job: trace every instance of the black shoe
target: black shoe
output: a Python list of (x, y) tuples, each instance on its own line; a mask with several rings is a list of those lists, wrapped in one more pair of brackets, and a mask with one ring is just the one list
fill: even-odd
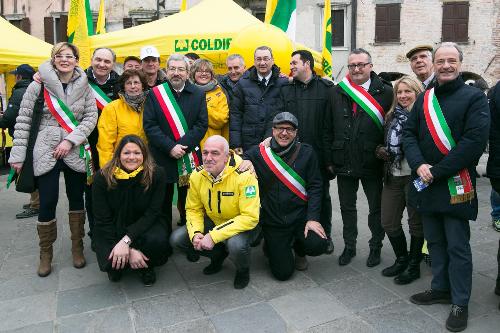
[(449, 331), (454, 332), (461, 332), (467, 328), (468, 314), (468, 306), (459, 306), (453, 304), (448, 318), (446, 322), (446, 327)]
[(327, 247), (325, 251), (325, 254), (332, 254), (334, 251), (334, 245), (332, 240), (329, 236), (327, 239)]
[(430, 289), (425, 291), (421, 293), (415, 294), (410, 297), (410, 301), (415, 304), (420, 305), (444, 304), (451, 304), (451, 295), (449, 291), (439, 291)]
[(243, 269), (245, 270), (237, 271), (234, 280), (234, 288), (237, 289), (241, 289), (245, 288), (248, 284), (250, 279), (249, 274), (249, 269)]
[(394, 278), (394, 282), (397, 284), (401, 285), (405, 285), (410, 283), (420, 278), (420, 260), (417, 261), (417, 262), (413, 262), (411, 258), (407, 269)]
[(200, 255), (196, 252), (192, 251), (194, 252), (188, 252), (186, 255), (186, 259), (191, 262), (196, 262), (200, 259)]
[(379, 249), (370, 249), (370, 252), (366, 262), (367, 267), (374, 267), (380, 264), (381, 260), (380, 255), (381, 257), (381, 250)]
[(346, 247), (341, 255), (338, 260), (340, 266), (343, 266), (348, 264), (351, 262), (352, 258), (356, 256), (356, 249), (354, 249)]
[(29, 218), (35, 216), (37, 216), (39, 213), (39, 209), (29, 208), (28, 206), (28, 208), (21, 212), (17, 214), (16, 215), (16, 219), (20, 219)]
[(222, 268), (222, 267), (224, 260), (228, 255), (228, 254), (226, 251), (223, 256), (221, 258), (213, 259), (212, 259), (210, 264), (203, 269), (203, 273), (206, 275), (211, 275), (219, 272)]
[(147, 268), (141, 269), (140, 273), (141, 275), (141, 280), (146, 287), (152, 286), (156, 281), (156, 274), (153, 267), (149, 267)]
[(121, 280), (122, 274), (122, 272), (118, 270), (111, 270), (107, 272), (108, 277), (109, 281), (113, 282), (117, 282)]
[(382, 275), (388, 277), (392, 277), (396, 276), (405, 271), (408, 266), (408, 256), (403, 256), (405, 257), (401, 257), (397, 258), (394, 264), (382, 270)]

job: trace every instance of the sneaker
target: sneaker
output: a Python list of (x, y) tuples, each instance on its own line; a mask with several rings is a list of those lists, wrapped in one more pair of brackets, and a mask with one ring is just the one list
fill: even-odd
[(459, 306), (453, 304), (448, 318), (446, 322), (446, 327), (449, 331), (454, 332), (461, 332), (467, 328), (468, 314), (468, 306)]
[(248, 284), (250, 279), (249, 276), (249, 270), (248, 268), (240, 271), (237, 271), (235, 276), (234, 283), (234, 288), (237, 289), (241, 289), (245, 288)]
[(500, 219), (495, 219), (492, 221), (492, 225), (495, 231), (500, 232)]
[(153, 267), (149, 267), (141, 270), (140, 275), (141, 273), (141, 279), (144, 285), (144, 286), (148, 287), (153, 285), (156, 281), (156, 274)]
[(351, 262), (352, 258), (356, 256), (356, 249), (346, 248), (348, 247), (346, 247), (343, 252), (340, 256), (338, 260), (340, 266), (343, 266), (348, 264)]
[(308, 266), (308, 262), (305, 256), (303, 256), (295, 255), (295, 269), (299, 271), (303, 271), (307, 270)]
[(16, 215), (16, 219), (21, 219), (33, 217), (38, 215), (39, 213), (39, 209), (29, 208), (28, 208), (23, 211), (17, 214)]
[(451, 295), (449, 291), (439, 291), (431, 289), (425, 291), (421, 293), (415, 294), (410, 297), (410, 301), (415, 304), (420, 305), (443, 304), (451, 304)]

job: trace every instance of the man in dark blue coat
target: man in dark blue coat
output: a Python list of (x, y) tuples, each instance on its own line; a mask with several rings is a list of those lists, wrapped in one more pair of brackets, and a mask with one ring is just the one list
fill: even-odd
[(470, 238), (469, 220), (475, 220), (478, 212), (476, 189), (475, 168), (487, 142), (490, 122), (489, 111), (486, 97), (480, 90), (466, 85), (460, 76), (463, 53), (455, 43), (442, 43), (434, 52), (435, 87), (418, 96), (403, 133), (403, 145), (408, 162), (413, 171), (413, 177), (420, 185), (411, 186), (409, 193), (409, 202), (421, 213), (425, 236), (432, 261), (432, 269), (433, 277), (430, 290), (410, 296), (410, 301), (416, 304), (425, 305), (439, 303), (452, 304), (451, 311), (446, 323), (447, 330), (456, 332), (464, 330), (467, 326), (469, 302), (472, 284), (472, 256), (469, 242)]
[[(165, 169), (167, 182), (166, 201), (164, 208), (167, 219), (171, 222), (172, 212), (172, 202), (174, 190), (174, 183), (178, 183), (178, 199), (181, 203), (180, 207), (185, 207), (188, 179), (183, 176), (179, 177), (178, 160), (185, 156), (194, 153), (199, 161), (201, 161), (199, 143), (204, 136), (208, 127), (208, 118), (205, 93), (188, 81), (188, 65), (183, 55), (179, 54), (172, 54), (167, 61), (167, 84), (179, 107), (186, 122), (187, 128), (185, 135), (177, 139), (168, 121), (153, 88), (149, 93), (145, 104), (143, 120), (144, 128), (152, 154), (156, 162)], [(185, 217), (185, 209), (181, 208), (180, 215)], [(170, 231), (172, 223), (168, 223)]]

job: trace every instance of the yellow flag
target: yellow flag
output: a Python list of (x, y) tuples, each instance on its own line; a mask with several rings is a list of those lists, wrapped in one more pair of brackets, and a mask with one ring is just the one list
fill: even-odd
[(68, 42), (75, 44), (79, 49), (80, 54), (79, 65), (82, 68), (87, 68), (90, 64), (91, 53), (90, 53), (89, 36), (94, 35), (92, 15), (89, 0), (70, 0), (70, 9), (68, 15), (68, 31), (67, 29)]
[(184, 12), (183, 11), (187, 10), (187, 0), (181, 0), (181, 3), (180, 12)]
[(323, 27), (323, 36), (322, 59), (322, 68), (324, 75), (330, 78), (332, 77), (332, 56), (331, 52), (332, 46), (332, 33), (331, 10), (331, 4), (330, 0), (325, 0), (324, 10)]
[(102, 34), (106, 33), (105, 24), (106, 17), (105, 16), (105, 5), (104, 0), (100, 0), (99, 12), (98, 17), (96, 29), (95, 34)]

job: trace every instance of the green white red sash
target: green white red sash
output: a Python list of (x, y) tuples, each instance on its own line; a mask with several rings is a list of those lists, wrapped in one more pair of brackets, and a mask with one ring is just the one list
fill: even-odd
[[(456, 144), (452, 136), (451, 131), (447, 123), (434, 92), (434, 88), (426, 91), (424, 97), (424, 114), (427, 126), (434, 142), (439, 150), (443, 155), (447, 155)], [(455, 204), (468, 201), (473, 199), (475, 195), (469, 173), (467, 169), (463, 169), (453, 176), (448, 179), (448, 184), (450, 195), (450, 203)]]
[(89, 84), (96, 100), (96, 104), (99, 110), (101, 110), (112, 101), (102, 90), (98, 85), (89, 82)]
[[(168, 83), (164, 83), (154, 87), (152, 90), (169, 125), (176, 141), (177, 141), (185, 135), (188, 129), (187, 123), (182, 112), (180, 107), (174, 97)], [(188, 185), (189, 176), (200, 164), (197, 155), (194, 150), (185, 154), (182, 158), (177, 160), (179, 179), (179, 185), (182, 186)]]
[(265, 162), (271, 170), (282, 183), (302, 200), (308, 201), (308, 197), (306, 189), (306, 182), (296, 172), (268, 147), (267, 148), (263, 145), (260, 145), (259, 148), (262, 156)]
[(380, 130), (384, 130), (383, 129), (385, 114), (384, 110), (376, 100), (362, 87), (353, 82), (348, 74), (339, 84), (342, 89), (353, 99), (355, 103), (359, 105), (372, 119)]
[[(64, 102), (53, 95), (44, 87), (44, 99), (51, 114), (57, 121), (61, 127), (65, 129), (70, 134), (79, 124), (74, 115), (71, 111), (64, 103)], [(89, 185), (92, 181), (93, 172), (92, 159), (91, 148), (87, 141), (80, 145), (80, 158), (85, 158), (87, 181)]]

